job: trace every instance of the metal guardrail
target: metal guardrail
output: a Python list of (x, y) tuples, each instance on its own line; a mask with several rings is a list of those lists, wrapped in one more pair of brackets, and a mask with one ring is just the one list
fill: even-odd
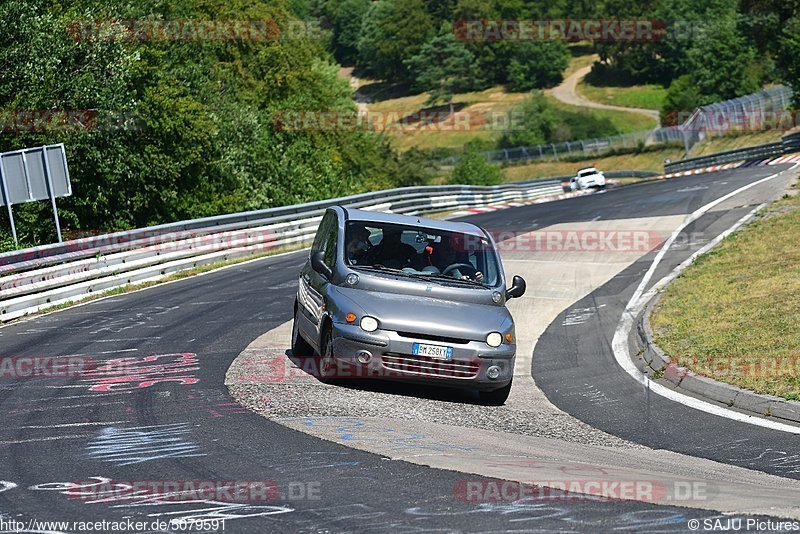
[(731, 150), (694, 158), (686, 159), (681, 161), (665, 164), (665, 173), (678, 172), (716, 165), (741, 161), (748, 161), (768, 158), (793, 153), (800, 152), (800, 131), (783, 137), (781, 141), (777, 142)]
[[(563, 178), (513, 183), (497, 186), (436, 186), (399, 188), (297, 205), (184, 221), (98, 236), (0, 254), (0, 322), (17, 318), (41, 309), (132, 283), (158, 279), (178, 271), (226, 260), (248, 257), (280, 247), (306, 245), (312, 240), (325, 209), (336, 204), (357, 208), (415, 215), (425, 213), (482, 206), (513, 201), (523, 202), (550, 195), (561, 194)], [(623, 171), (606, 174), (611, 177), (648, 176), (655, 173)]]
[(665, 172), (669, 173), (689, 170), (704, 167), (746, 160), (753, 160), (771, 157), (781, 155), (785, 153), (785, 148), (782, 142), (778, 142), (738, 149), (688, 159), (673, 163), (665, 164)]

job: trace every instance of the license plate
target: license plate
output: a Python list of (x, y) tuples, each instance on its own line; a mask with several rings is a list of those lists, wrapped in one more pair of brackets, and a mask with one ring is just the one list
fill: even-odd
[(423, 356), (450, 361), (452, 359), (453, 347), (414, 343), (413, 348), (413, 355)]

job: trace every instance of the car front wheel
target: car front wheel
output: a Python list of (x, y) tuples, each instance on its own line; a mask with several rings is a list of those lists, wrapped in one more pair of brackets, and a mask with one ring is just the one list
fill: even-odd
[(319, 378), (324, 382), (331, 382), (335, 377), (337, 373), (337, 364), (334, 353), (331, 328), (329, 327), (325, 329), (323, 336), (319, 360)]
[(500, 406), (504, 404), (509, 396), (512, 385), (512, 380), (507, 385), (499, 389), (488, 391), (479, 391), (479, 396), (480, 400), (483, 404), (495, 406)]
[(298, 318), (296, 309), (293, 321), (291, 344), (291, 351), (293, 356), (305, 358), (313, 356), (313, 347), (300, 335)]

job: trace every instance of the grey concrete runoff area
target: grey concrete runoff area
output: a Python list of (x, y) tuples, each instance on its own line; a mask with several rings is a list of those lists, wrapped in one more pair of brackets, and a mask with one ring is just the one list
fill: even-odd
[[(697, 527), (753, 522), (752, 531), (771, 532), (780, 520), (800, 520), (800, 435), (699, 410), (644, 389), (615, 361), (611, 343), (623, 310), (652, 264), (657, 246), (699, 208), (790, 166), (751, 167), (625, 187), (566, 200), (483, 213), (465, 218), (496, 232), (510, 233), (501, 250), (506, 272), (527, 277), (527, 295), (509, 303), (517, 325), (519, 351), (512, 395), (504, 407), (483, 407), (472, 394), (393, 383), (325, 385), (303, 372), (287, 354), (297, 276), (308, 252), (282, 254), (0, 326), (1, 352), (18, 358), (77, 354), (88, 367), (76, 376), (1, 378), (0, 390), (4, 424), (0, 431), (0, 532), (21, 525), (24, 532), (78, 532), (73, 526), (46, 525), (37, 521), (148, 521), (146, 532), (184, 532), (189, 521), (225, 521), (225, 532), (687, 532)], [(651, 285), (758, 205), (780, 196), (795, 176), (786, 171), (714, 206), (685, 230), (690, 238), (667, 253), (652, 274)], [(581, 232), (637, 232), (646, 245), (579, 251), (529, 247), (533, 231), (555, 236)], [(124, 493), (131, 483), (148, 481), (186, 483), (235, 481), (270, 485), (269, 497), (251, 492), (240, 502), (221, 492), (189, 499), (181, 492)], [(207, 522), (205, 532), (221, 531)]]

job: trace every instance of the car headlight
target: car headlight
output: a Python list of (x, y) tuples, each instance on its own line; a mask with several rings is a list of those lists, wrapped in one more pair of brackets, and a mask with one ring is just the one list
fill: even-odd
[(486, 338), (486, 343), (491, 347), (499, 347), (502, 343), (502, 335), (498, 332), (493, 332), (488, 334)]
[(364, 331), (371, 332), (377, 330), (378, 326), (378, 322), (375, 318), (368, 316), (363, 316), (360, 322), (360, 326)]

